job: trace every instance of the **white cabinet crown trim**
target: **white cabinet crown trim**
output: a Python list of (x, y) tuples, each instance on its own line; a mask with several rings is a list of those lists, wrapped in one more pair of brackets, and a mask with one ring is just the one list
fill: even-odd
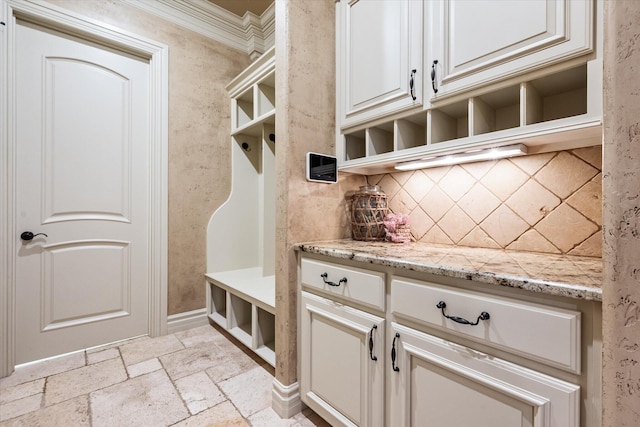
[(160, 17), (231, 47), (245, 52), (250, 55), (251, 59), (255, 59), (274, 45), (275, 29), (275, 12), (274, 5), (269, 6), (262, 15), (258, 16), (250, 12), (241, 17), (205, 0), (123, 0), (124, 2)]

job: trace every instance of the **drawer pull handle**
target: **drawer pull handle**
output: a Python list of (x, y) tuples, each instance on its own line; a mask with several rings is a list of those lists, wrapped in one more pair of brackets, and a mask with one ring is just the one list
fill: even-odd
[(444, 301), (440, 301), (436, 307), (442, 310), (442, 315), (446, 318), (458, 323), (463, 324), (474, 326), (479, 324), (480, 320), (486, 320), (490, 319), (489, 313), (485, 311), (481, 312), (475, 322), (472, 322), (461, 317), (454, 316), (450, 316), (445, 313), (446, 304)]
[(347, 278), (345, 277), (341, 278), (337, 284), (331, 281), (327, 281), (328, 274), (325, 272), (326, 273), (322, 273), (321, 276), (325, 284), (336, 287), (340, 286), (343, 283), (347, 284)]
[(432, 64), (431, 76), (433, 92), (436, 93), (438, 93), (438, 89), (436, 87), (436, 65), (438, 64), (438, 60), (434, 60)]
[(391, 355), (392, 363), (392, 367), (393, 371), (398, 372), (400, 370), (398, 366), (396, 366), (396, 355), (397, 357), (396, 348), (396, 339), (400, 337), (399, 333), (396, 333), (393, 340), (392, 345)]
[(373, 337), (374, 329), (375, 331), (377, 329), (377, 325), (373, 325), (370, 331), (369, 340), (369, 345), (370, 359), (373, 361), (378, 361), (377, 356), (373, 355), (373, 348), (374, 346)]
[(415, 90), (414, 77), (417, 71), (416, 69), (412, 69), (411, 71), (409, 84), (410, 88), (410, 92), (411, 96), (414, 101), (417, 99), (415, 94)]

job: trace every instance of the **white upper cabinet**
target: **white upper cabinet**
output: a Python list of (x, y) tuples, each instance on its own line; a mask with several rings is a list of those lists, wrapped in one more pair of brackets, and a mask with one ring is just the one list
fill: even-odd
[[(593, 51), (593, 0), (488, 0), (482, 1), (466, 0), (426, 1), (428, 25), (433, 36), (431, 50), (425, 57), (425, 87), (428, 99), (436, 99), (500, 80), (549, 66)], [(432, 68), (436, 73), (432, 82)]]
[(336, 30), (338, 35), (337, 40), (338, 95), (338, 114), (340, 126), (345, 127), (382, 117), (416, 106), (422, 106), (422, 91), (423, 72), (422, 68), (423, 36), (423, 2), (412, 0), (381, 1), (377, 0), (344, 0), (338, 5)]

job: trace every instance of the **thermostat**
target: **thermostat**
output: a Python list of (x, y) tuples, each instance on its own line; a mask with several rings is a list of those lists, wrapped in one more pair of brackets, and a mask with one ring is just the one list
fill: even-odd
[(306, 170), (306, 178), (310, 181), (328, 183), (337, 183), (337, 159), (335, 156), (331, 156), (310, 152), (307, 153)]

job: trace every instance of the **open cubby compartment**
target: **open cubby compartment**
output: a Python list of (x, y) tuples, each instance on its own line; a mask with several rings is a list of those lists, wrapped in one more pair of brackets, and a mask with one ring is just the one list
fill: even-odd
[(394, 127), (393, 122), (387, 122), (377, 126), (368, 128), (366, 131), (367, 138), (367, 145), (368, 151), (367, 156), (371, 156), (381, 154), (393, 152), (394, 146)]
[(275, 112), (275, 74), (271, 74), (258, 84), (256, 93), (257, 115), (259, 117)]
[(259, 307), (255, 307), (255, 317), (253, 339), (254, 337), (254, 348), (257, 353), (272, 365), (275, 365), (275, 315)]
[(474, 136), (496, 131), (519, 127), (521, 123), (520, 116), (520, 85), (514, 85), (502, 89), (471, 98), (469, 101), (469, 115), (471, 123), (470, 127)]
[(426, 145), (427, 141), (427, 114), (423, 112), (418, 114), (395, 120), (396, 151), (400, 151)]
[(212, 320), (223, 328), (227, 329), (227, 304), (226, 291), (212, 283), (207, 283), (209, 290), (210, 301), (209, 316)]
[(227, 305), (228, 315), (227, 319), (230, 332), (246, 346), (251, 347), (252, 345), (252, 307), (251, 303), (231, 293), (227, 293), (228, 297)]
[(428, 143), (431, 144), (467, 137), (469, 136), (469, 101), (466, 100), (429, 110), (427, 116), (427, 128), (430, 130), (428, 134)]
[(523, 101), (522, 105), (524, 112), (525, 124), (534, 124), (558, 119), (586, 114), (588, 102), (587, 91), (587, 64), (549, 75), (544, 77), (526, 82), (522, 84)]
[(234, 99), (235, 109), (235, 119), (234, 128), (241, 128), (249, 123), (254, 120), (254, 98), (253, 94), (254, 90), (253, 87), (250, 87), (238, 97)]
[(362, 158), (364, 158), (366, 154), (366, 134), (365, 130), (360, 130), (349, 133), (343, 135), (344, 141), (345, 156), (345, 160), (352, 160)]

